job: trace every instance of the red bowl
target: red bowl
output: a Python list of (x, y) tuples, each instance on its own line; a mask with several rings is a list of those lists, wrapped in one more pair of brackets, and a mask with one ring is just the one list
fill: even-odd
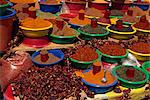
[(48, 37), (43, 37), (39, 38), (24, 38), (23, 43), (25, 45), (30, 47), (39, 48), (47, 46), (49, 44), (49, 40)]
[(89, 7), (94, 8), (100, 10), (106, 10), (109, 6), (109, 4), (107, 3), (89, 3)]
[[(71, 13), (77, 12), (75, 13), (78, 13), (81, 9), (85, 9), (86, 4), (85, 3), (81, 3), (71, 2), (66, 2), (66, 3), (69, 8)], [(72, 11), (73, 11), (73, 12), (72, 12)]]
[(60, 14), (60, 17), (65, 20), (69, 21), (71, 19), (76, 17), (78, 15), (74, 13), (67, 13), (65, 14)]

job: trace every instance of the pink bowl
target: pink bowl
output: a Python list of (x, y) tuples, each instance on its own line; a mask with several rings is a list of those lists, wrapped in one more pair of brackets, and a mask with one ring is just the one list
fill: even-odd
[(43, 37), (39, 38), (24, 38), (23, 44), (28, 46), (31, 47), (40, 48), (48, 45), (49, 43), (49, 41), (47, 37)]

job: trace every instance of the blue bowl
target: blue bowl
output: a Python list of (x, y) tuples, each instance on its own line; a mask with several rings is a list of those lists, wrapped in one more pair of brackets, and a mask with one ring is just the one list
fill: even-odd
[(11, 9), (7, 8), (5, 14), (6, 15), (0, 16), (0, 20), (8, 19), (14, 16), (15, 16), (16, 12), (14, 9)]
[(53, 54), (55, 56), (59, 58), (60, 58), (60, 60), (56, 62), (48, 64), (42, 64), (35, 61), (34, 60), (35, 57), (40, 54), (40, 51), (36, 52), (33, 53), (31, 57), (33, 63), (39, 66), (39, 67), (50, 66), (56, 64), (60, 62), (64, 59), (64, 54), (61, 50), (55, 49), (53, 50), (48, 50), (48, 52)]
[(48, 4), (40, 4), (40, 10), (44, 12), (49, 12), (55, 14), (58, 12), (60, 12), (62, 5), (61, 3), (59, 4), (52, 5)]
[[(85, 87), (86, 85), (88, 89), (93, 92), (97, 94), (102, 94), (110, 91), (113, 90), (116, 85), (117, 85), (118, 81), (119, 80), (115, 80), (113, 83), (106, 86), (102, 86), (94, 84), (89, 83), (83, 79), (82, 78), (82, 81), (85, 85)], [(83, 72), (84, 73), (85, 73), (91, 70), (92, 69), (88, 69)]]
[(82, 27), (82, 26), (75, 24), (69, 23), (70, 26), (71, 24), (71, 28), (76, 29), (76, 30), (81, 27)]
[(149, 9), (150, 5), (148, 4), (142, 4), (138, 3), (140, 4), (136, 3), (132, 5), (137, 6), (140, 8), (145, 11)]

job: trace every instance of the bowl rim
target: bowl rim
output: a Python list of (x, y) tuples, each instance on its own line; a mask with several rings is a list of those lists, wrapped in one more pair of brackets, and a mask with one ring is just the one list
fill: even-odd
[(127, 57), (129, 52), (126, 50), (126, 54), (125, 55), (117, 56), (113, 56), (102, 53), (98, 48), (99, 55), (100, 54), (103, 56), (111, 58), (121, 58), (119, 59)]
[(109, 31), (107, 30), (103, 27), (102, 28), (107, 32), (100, 34), (91, 34), (81, 31), (79, 27), (78, 30), (78, 32), (85, 35), (90, 36), (105, 36), (109, 34)]
[(0, 20), (3, 19), (1, 20), (6, 19), (7, 19), (14, 16), (16, 13), (17, 12), (13, 9), (11, 9), (7, 8), (6, 11), (8, 11), (12, 12), (12, 13), (8, 15), (0, 16)]
[[(111, 32), (115, 34), (126, 35), (130, 35), (136, 33), (136, 29), (135, 28), (131, 26), (133, 30), (132, 32), (121, 32), (115, 31), (110, 29), (111, 25), (109, 25), (105, 28), (110, 32)], [(122, 26), (126, 26), (128, 25), (124, 25)]]
[[(98, 87), (96, 88), (100, 87), (104, 88), (111, 87), (117, 84), (118, 82), (117, 77), (115, 80), (112, 84), (104, 85), (100, 85), (94, 84), (87, 82), (83, 77), (81, 81), (85, 83), (85, 84), (93, 87)], [(84, 70), (83, 73), (85, 73), (91, 70), (92, 69), (86, 69), (88, 70)]]
[(0, 8), (9, 6), (10, 3), (6, 1), (8, 3), (0, 5)]
[(111, 25), (111, 22), (110, 24), (101, 22), (98, 21), (97, 23), (101, 25), (105, 25), (106, 26)]
[(57, 51), (62, 54), (60, 55), (62, 56), (59, 61), (48, 64), (41, 64), (37, 62), (34, 60), (35, 56), (40, 55), (36, 53), (39, 53), (41, 51), (37, 51), (32, 54), (31, 58), (32, 62), (38, 65), (43, 66), (50, 66), (54, 64), (56, 64), (64, 59), (64, 53), (59, 49), (50, 49), (52, 50), (47, 50), (49, 54), (51, 51)]
[(41, 5), (50, 6), (54, 6), (52, 5), (57, 6), (61, 6), (62, 5), (61, 1), (60, 3), (52, 4), (48, 4), (40, 2), (39, 4)]
[[(136, 66), (131, 66), (134, 67), (136, 69), (141, 71), (145, 74), (146, 78), (144, 80), (135, 82), (132, 82), (119, 77), (116, 72), (116, 70), (122, 66), (124, 65), (119, 65), (120, 66), (115, 66), (112, 70), (112, 74), (118, 78), (118, 80), (119, 80), (126, 83), (135, 85), (136, 84), (142, 84), (148, 81), (149, 77), (150, 76), (146, 73), (145, 72), (143, 69)], [(124, 66), (128, 67), (128, 65), (126, 65)]]
[(146, 30), (137, 28), (134, 26), (135, 24), (130, 25), (135, 29), (142, 32), (150, 32), (150, 30)]
[(24, 30), (36, 31), (40, 31), (49, 29), (53, 27), (53, 25), (50, 21), (50, 25), (46, 27), (40, 28), (34, 28), (36, 29), (32, 28), (24, 27), (25, 26), (20, 26), (18, 27)]
[(150, 56), (150, 54), (144, 54), (133, 51), (130, 49), (126, 49), (131, 53), (132, 53), (136, 55), (142, 56), (146, 56), (146, 57)]
[(50, 34), (51, 37), (58, 38), (62, 38), (60, 39), (67, 38), (74, 38), (80, 35), (80, 33), (79, 32), (75, 30), (76, 32), (76, 34), (72, 36), (59, 36), (52, 34)]
[[(147, 72), (149, 75), (150, 73), (150, 72), (146, 70), (145, 66), (148, 64), (150, 64), (150, 61), (147, 61), (143, 63), (142, 66), (143, 70)], [(148, 68), (150, 68), (149, 66)]]
[[(25, 2), (28, 4), (36, 3), (37, 0), (33, 0), (32, 2)], [(23, 3), (21, 2), (14, 2), (17, 0), (10, 0), (10, 2), (15, 3)]]

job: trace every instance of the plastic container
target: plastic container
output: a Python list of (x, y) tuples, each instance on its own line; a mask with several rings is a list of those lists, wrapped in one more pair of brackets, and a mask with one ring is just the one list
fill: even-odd
[(49, 31), (52, 30), (52, 23), (50, 26), (42, 28), (35, 28), (37, 29), (29, 28), (21, 26), (20, 27), (23, 33), (26, 37), (35, 38), (36, 38), (48, 35)]
[(75, 24), (69, 23), (70, 26), (71, 24), (71, 28), (76, 29), (76, 30), (81, 27), (82, 27), (82, 26)]
[[(148, 82), (149, 76), (148, 74), (144, 72), (144, 70), (138, 67), (134, 66), (133, 67), (138, 70), (142, 71), (146, 76), (145, 80), (136, 82), (132, 82), (119, 77), (116, 72), (118, 68), (122, 67), (121, 66), (117, 66), (112, 69), (112, 74), (117, 77), (119, 81), (120, 81), (122, 86), (129, 88), (133, 88), (134, 89), (139, 88), (143, 86)], [(127, 65), (126, 67), (128, 67)]]
[(124, 58), (128, 56), (128, 51), (126, 49), (126, 54), (121, 56), (111, 56), (103, 53), (98, 50), (99, 55), (102, 55), (102, 60), (109, 63), (115, 63), (119, 62)]
[[(85, 80), (83, 79), (85, 78), (82, 78), (82, 82), (86, 85), (89, 90), (97, 94), (101, 93), (105, 93), (110, 91), (113, 90), (116, 85), (117, 85), (118, 81), (119, 80), (116, 80), (111, 84), (104, 86), (102, 86), (94, 84), (89, 83)], [(88, 72), (91, 70), (89, 69), (88, 69), (83, 72), (84, 73)]]
[(7, 44), (10, 42), (13, 29), (13, 24), (15, 17), (16, 11), (12, 9), (7, 9), (5, 13), (7, 15), (1, 16), (0, 17), (0, 50), (1, 52), (5, 50), (7, 48)]
[[(110, 28), (111, 25), (107, 26), (106, 28), (110, 33), (110, 37), (120, 40), (127, 40), (133, 38), (133, 36), (136, 32), (136, 29), (134, 27), (132, 32), (120, 32), (112, 30)], [(128, 26), (127, 25), (127, 27), (128, 27)]]
[[(91, 65), (99, 59), (100, 59), (100, 56), (98, 56), (98, 58), (94, 60), (90, 61), (85, 62), (87, 61), (79, 61), (72, 58), (69, 58), (73, 66), (79, 69), (86, 69), (91, 67)], [(96, 51), (97, 53), (99, 52), (97, 51)]]
[(108, 3), (97, 3), (91, 2), (90, 4), (89, 2), (89, 7), (98, 9), (99, 10), (104, 10), (108, 9), (109, 5)]
[(150, 80), (150, 71), (147, 71), (147, 68), (150, 68), (150, 61), (146, 61), (148, 62), (144, 62), (142, 65), (143, 70), (147, 73), (148, 73), (149, 77), (149, 82)]
[(41, 37), (39, 38), (24, 38), (23, 42), (22, 43), (27, 46), (35, 48), (41, 48), (46, 46), (49, 45), (49, 41), (48, 37)]
[(52, 42), (59, 44), (69, 44), (74, 43), (74, 42), (77, 38), (78, 35), (79, 37), (79, 33), (77, 32), (76, 31), (76, 35), (72, 36), (57, 36), (53, 34), (50, 34), (49, 37)]
[(63, 19), (67, 21), (69, 21), (71, 19), (76, 17), (77, 15), (78, 14), (69, 13), (66, 13), (58, 15)]
[[(106, 33), (100, 34), (91, 34), (84, 32), (79, 29), (78, 30), (78, 31), (82, 36), (81, 35), (82, 39), (86, 40), (90, 40), (94, 38), (103, 38), (109, 34), (109, 31), (106, 31)], [(103, 28), (103, 29), (107, 30), (104, 28)]]
[(58, 12), (60, 12), (62, 6), (61, 2), (60, 4), (50, 4), (52, 5), (48, 4), (44, 4), (40, 3), (40, 10), (44, 12), (49, 12), (55, 14)]
[(73, 2), (69, 1), (71, 2), (67, 1), (66, 2), (66, 3), (71, 13), (78, 13), (80, 10), (85, 9), (86, 3), (84, 2)]
[(60, 60), (56, 62), (48, 64), (41, 64), (35, 61), (34, 60), (35, 57), (40, 54), (39, 50), (38, 52), (34, 52), (31, 57), (33, 63), (34, 63), (40, 67), (50, 66), (58, 63), (64, 59), (64, 54), (61, 50), (55, 49), (53, 50), (48, 50), (48, 52), (53, 54), (55, 56), (59, 58), (60, 58)]
[(143, 10), (145, 11), (149, 9), (150, 6), (149, 3), (133, 3), (133, 6), (137, 6)]
[(127, 50), (134, 55), (138, 60), (143, 61), (149, 61), (150, 59), (150, 54), (144, 54), (133, 51), (130, 49)]
[(0, 6), (0, 16), (6, 15), (5, 14), (6, 10), (9, 5), (9, 3), (1, 5)]

